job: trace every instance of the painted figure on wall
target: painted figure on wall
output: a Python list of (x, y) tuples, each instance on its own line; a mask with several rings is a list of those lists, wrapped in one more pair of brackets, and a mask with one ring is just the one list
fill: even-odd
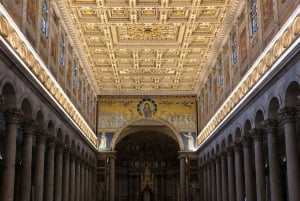
[(183, 133), (182, 134), (186, 139), (187, 141), (186, 146), (188, 147), (185, 147), (189, 150), (194, 150), (195, 148), (195, 139), (192, 133), (193, 132), (188, 132), (187, 134)]
[(105, 133), (104, 132), (100, 135), (99, 142), (99, 150), (105, 150), (107, 147), (107, 138)]

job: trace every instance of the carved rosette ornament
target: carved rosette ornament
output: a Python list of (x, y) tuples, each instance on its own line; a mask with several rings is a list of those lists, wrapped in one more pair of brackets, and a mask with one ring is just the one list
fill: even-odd
[(21, 118), (22, 116), (22, 112), (17, 108), (12, 108), (4, 110), (4, 118), (7, 123), (17, 124)]
[(278, 114), (283, 123), (292, 122), (296, 121), (295, 120), (296, 114), (296, 109), (292, 107), (285, 107), (281, 109), (280, 110)]

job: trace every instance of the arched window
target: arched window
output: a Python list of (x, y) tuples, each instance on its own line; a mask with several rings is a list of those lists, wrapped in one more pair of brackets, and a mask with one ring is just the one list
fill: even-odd
[(46, 38), (48, 37), (48, 30), (49, 24), (48, 20), (49, 6), (48, 0), (44, 0), (42, 4), (41, 20), (41, 31)]
[(76, 59), (74, 59), (73, 64), (73, 86), (74, 88), (77, 87), (78, 83), (78, 63)]
[(65, 38), (64, 34), (61, 34), (60, 46), (60, 50), (59, 59), (61, 65), (64, 66), (65, 64), (65, 49), (66, 45), (65, 42)]
[(89, 109), (89, 113), (92, 115), (94, 112), (94, 99), (91, 93), (90, 104)]
[(223, 66), (221, 58), (220, 60), (219, 58), (217, 66), (218, 72), (218, 85), (220, 88), (223, 84)]
[(82, 89), (83, 87), (82, 92), (82, 98), (84, 105), (87, 101), (87, 97), (86, 88), (86, 82), (84, 79), (83, 82)]
[(235, 32), (231, 34), (231, 43), (232, 59), (232, 63), (233, 65), (237, 63), (238, 58), (237, 53), (237, 39), (236, 34)]
[(202, 95), (201, 102), (201, 113), (204, 113), (205, 109), (205, 99), (204, 95)]
[(257, 9), (256, 0), (250, 0), (249, 5), (250, 21), (250, 34), (251, 36), (255, 35), (256, 31), (257, 33), (258, 28), (258, 24)]
[(208, 96), (210, 102), (211, 101), (213, 100), (213, 84), (212, 77), (210, 76), (208, 81), (209, 93), (209, 98)]

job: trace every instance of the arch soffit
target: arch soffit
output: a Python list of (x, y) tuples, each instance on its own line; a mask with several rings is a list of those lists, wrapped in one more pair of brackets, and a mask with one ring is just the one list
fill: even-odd
[[(128, 135), (132, 134), (130, 133), (126, 133), (124, 134), (125, 129), (132, 125), (136, 124), (134, 123), (144, 122), (146, 122), (145, 121), (149, 123), (153, 122), (154, 126), (157, 122), (158, 123), (162, 124), (171, 130), (173, 135), (172, 136), (164, 132), (161, 132), (161, 133), (169, 136), (176, 140), (179, 146), (180, 151), (183, 151), (184, 149), (184, 145), (181, 137), (178, 130), (168, 123), (164, 121), (155, 119), (137, 119), (139, 120), (134, 120), (129, 122), (116, 132), (116, 133), (113, 137), (111, 144), (112, 151), (113, 150), (115, 150), (116, 144), (122, 139)], [(148, 125), (151, 126), (151, 124)]]

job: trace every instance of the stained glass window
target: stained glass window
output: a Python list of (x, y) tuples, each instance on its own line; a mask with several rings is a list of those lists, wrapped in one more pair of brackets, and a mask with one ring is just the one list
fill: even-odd
[(46, 0), (44, 0), (42, 4), (41, 25), (41, 32), (45, 35), (43, 36), (48, 37), (48, 26), (49, 28), (48, 17), (49, 10), (48, 1)]
[(250, 0), (249, 6), (250, 20), (250, 35), (252, 36), (257, 32), (258, 28), (258, 24), (257, 9), (256, 0)]
[(233, 65), (237, 63), (238, 56), (237, 53), (237, 40), (236, 33), (232, 33), (231, 36), (231, 43), (232, 59), (232, 63)]
[(73, 64), (73, 86), (74, 88), (77, 87), (78, 83), (78, 63), (76, 59), (74, 59)]
[(220, 88), (223, 84), (223, 66), (221, 58), (220, 60), (219, 58), (217, 66), (218, 72), (218, 85)]
[(64, 34), (61, 35), (60, 46), (60, 51), (59, 60), (61, 65), (64, 66), (65, 64), (65, 47), (66, 47)]

